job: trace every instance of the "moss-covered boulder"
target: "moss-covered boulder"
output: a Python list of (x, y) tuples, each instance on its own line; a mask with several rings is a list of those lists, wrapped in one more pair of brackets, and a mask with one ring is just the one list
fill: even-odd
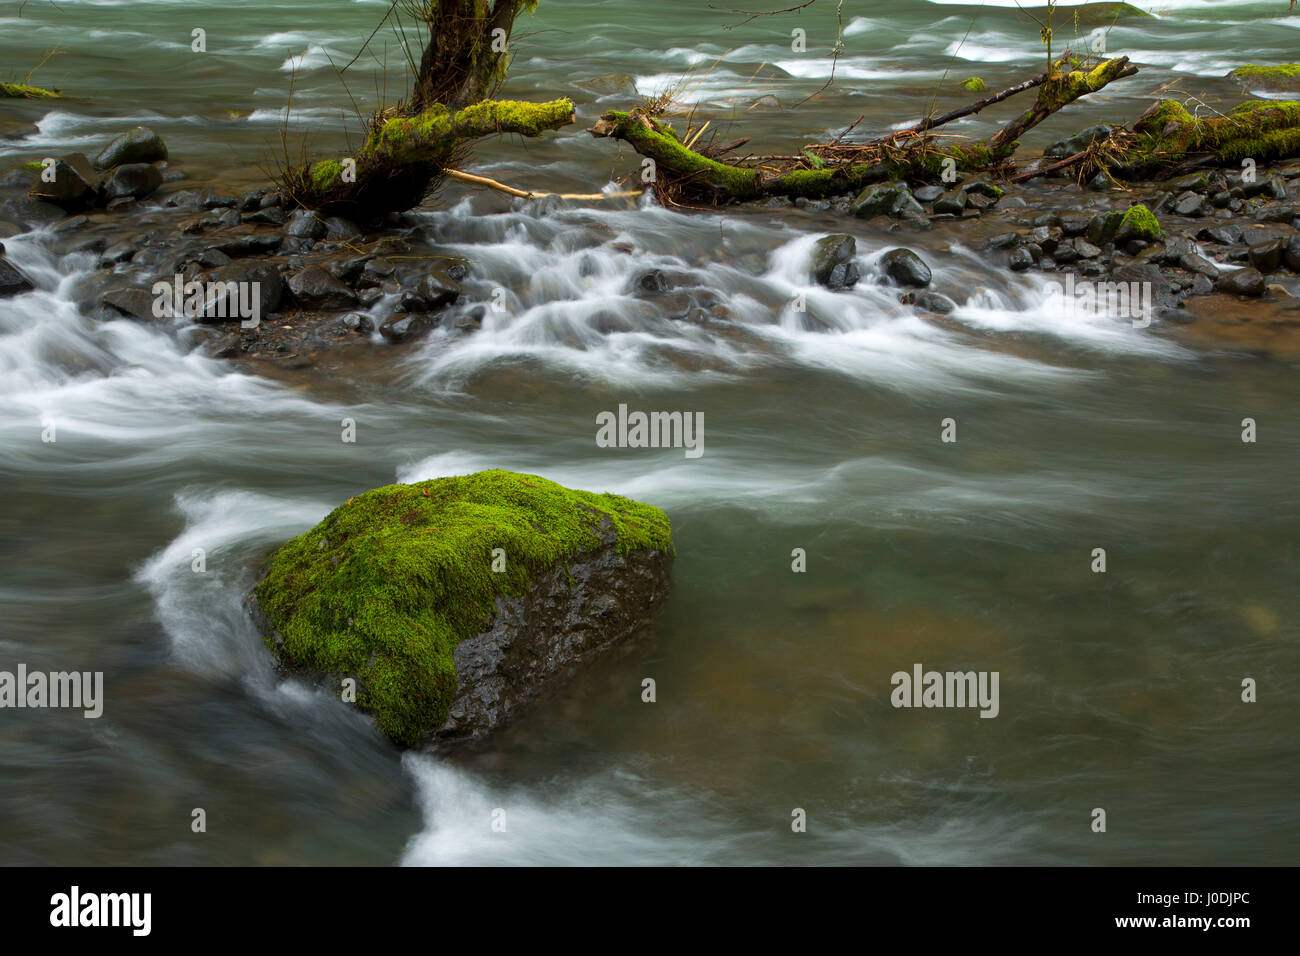
[(1164, 234), (1163, 230), (1154, 214), (1143, 204), (1135, 204), (1125, 212), (1115, 232), (1114, 242), (1123, 243), (1134, 239), (1152, 242), (1159, 240)]
[[(1155, 19), (1154, 15), (1134, 5), (1124, 2), (1090, 2), (1072, 6), (1058, 6), (1053, 13), (1053, 23), (1058, 32), (1065, 33), (1067, 25), (1073, 24), (1083, 27), (1108, 26), (1120, 20), (1129, 19)], [(1038, 22), (1045, 22), (1049, 12), (1046, 6), (1026, 8), (1026, 11), (1034, 15)]]
[(273, 552), (266, 572), (253, 591), (251, 605), (269, 646), (285, 668), (341, 689), (344, 677), (356, 679), (356, 705), (373, 715), (381, 731), (402, 746), (479, 737), (501, 726), (529, 701), (551, 691), (588, 658), (631, 637), (654, 618), (666, 598), (672, 554), (670, 521), (660, 509), (615, 495), (571, 490), (541, 477), (488, 470), (473, 475), (382, 487), (354, 497), (308, 531)]
[(979, 77), (973, 77), (963, 80), (960, 85), (962, 89), (972, 93), (985, 91), (986, 87), (985, 81)]
[(1231, 71), (1228, 76), (1237, 80), (1243, 89), (1255, 92), (1300, 92), (1300, 64), (1286, 64), (1273, 66), (1257, 65), (1245, 65)]

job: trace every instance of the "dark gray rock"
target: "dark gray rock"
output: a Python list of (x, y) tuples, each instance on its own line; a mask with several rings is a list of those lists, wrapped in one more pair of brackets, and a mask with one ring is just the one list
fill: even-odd
[(1288, 243), (1285, 254), (1285, 261), (1288, 268), (1294, 272), (1300, 273), (1300, 234), (1292, 236)]
[(454, 303), (460, 296), (460, 285), (450, 278), (445, 270), (435, 269), (422, 277), (419, 288), (420, 295), (427, 301), (431, 310), (435, 310)]
[(1027, 270), (1033, 268), (1036, 263), (1036, 259), (1031, 250), (1026, 246), (1021, 246), (1012, 250), (1008, 264), (1011, 270), (1017, 272), (1022, 272)]
[(8, 298), (35, 289), (35, 284), (15, 266), (10, 263), (4, 256), (0, 254), (0, 298)]
[(810, 272), (814, 282), (834, 290), (850, 288), (856, 284), (860, 277), (858, 268), (853, 261), (856, 255), (856, 239), (845, 233), (825, 236), (818, 240), (814, 247), (811, 259)]
[(285, 224), (287, 217), (283, 210), (277, 206), (267, 206), (241, 216), (243, 222), (253, 224), (279, 226)]
[(1252, 267), (1246, 267), (1228, 273), (1220, 277), (1216, 284), (1218, 291), (1225, 293), (1253, 297), (1262, 296), (1267, 286), (1267, 281), (1264, 275), (1258, 270)]
[(1102, 124), (1085, 129), (1066, 139), (1056, 142), (1045, 149), (1043, 155), (1045, 159), (1060, 159), (1072, 156), (1088, 148), (1094, 141), (1105, 138), (1111, 134), (1112, 128), (1106, 125)]
[(52, 181), (46, 182), (41, 174), (36, 175), (29, 191), (31, 197), (57, 206), (68, 211), (77, 211), (88, 207), (95, 202), (99, 194), (100, 180), (87, 157), (79, 152), (55, 161)]
[(327, 235), (327, 227), (312, 210), (299, 209), (293, 213), (285, 231), (288, 236), (315, 240), (323, 238)]
[(612, 534), (607, 535), (601, 547), (569, 559), (568, 565), (538, 578), (524, 596), (497, 600), (492, 624), (487, 630), (458, 644), (452, 654), (460, 687), (443, 726), (435, 733), (438, 743), (451, 743), (484, 737), (516, 717), (526, 706), (558, 685), (567, 682), (590, 660), (630, 641), (658, 616), (666, 602), (672, 557), (662, 551), (634, 551), (621, 555)]
[(1253, 267), (1266, 274), (1275, 272), (1283, 265), (1287, 244), (1281, 238), (1250, 246), (1248, 250), (1248, 260)]
[(315, 311), (338, 311), (353, 308), (357, 303), (356, 295), (351, 289), (320, 265), (311, 265), (292, 276), (288, 283), (289, 290), (302, 308)]
[(671, 289), (671, 285), (666, 275), (660, 269), (652, 269), (641, 274), (633, 279), (631, 289), (632, 294), (641, 297), (653, 297), (665, 294)]
[(932, 279), (932, 272), (926, 263), (912, 249), (898, 248), (885, 253), (880, 260), (882, 272), (895, 282), (901, 285), (922, 288), (929, 285)]
[(924, 209), (914, 199), (905, 183), (895, 182), (866, 188), (850, 203), (850, 213), (857, 218), (868, 218), (878, 215), (887, 215), (898, 218), (907, 210), (923, 213)]
[(966, 194), (957, 188), (945, 193), (933, 203), (933, 211), (937, 214), (962, 215), (967, 207)]
[(389, 318), (380, 325), (379, 332), (387, 340), (395, 344), (408, 341), (427, 333), (437, 326), (437, 318), (426, 313), (410, 313)]
[[(128, 287), (108, 290), (100, 296), (99, 301), (101, 306), (131, 318), (146, 320), (161, 318), (153, 312), (157, 297), (150, 291), (142, 288)], [(170, 313), (170, 305), (166, 314)]]
[(141, 199), (154, 193), (163, 183), (161, 171), (155, 166), (145, 163), (130, 163), (116, 166), (104, 184), (104, 194), (110, 200), (127, 197), (137, 199)]
[[(264, 319), (277, 310), (283, 297), (285, 283), (275, 263), (265, 260), (246, 259), (233, 261), (219, 269), (213, 277), (213, 281), (224, 283), (234, 282), (243, 283), (257, 283), (259, 313), (259, 317)], [(233, 308), (227, 307), (227, 319), (238, 320)], [(210, 305), (216, 303), (219, 297), (208, 299)]]
[(116, 138), (98, 154), (94, 163), (95, 169), (106, 170), (122, 164), (151, 163), (168, 159), (168, 151), (161, 137), (149, 128), (138, 126)]

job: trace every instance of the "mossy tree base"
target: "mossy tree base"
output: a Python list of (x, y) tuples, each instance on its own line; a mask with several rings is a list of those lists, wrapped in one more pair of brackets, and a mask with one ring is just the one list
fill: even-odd
[(399, 744), (414, 745), (442, 726), (457, 691), (457, 674), (452, 655), (457, 644), (484, 631), (493, 618), (496, 599), (525, 594), (534, 581), (615, 537), (618, 552), (672, 552), (670, 523), (662, 510), (618, 496), (571, 490), (541, 477), (489, 470), (473, 475), (378, 488), (352, 498), (312, 529), (286, 543), (271, 556), (267, 573), (253, 593), (268, 632), (267, 643), (289, 668), (357, 678), (357, 706), (373, 714), (380, 730)]
[(378, 118), (350, 168), (337, 159), (319, 161), (291, 173), (285, 186), (299, 206), (359, 218), (373, 218), (385, 212), (406, 210), (418, 204), (438, 178), (440, 170), (462, 154), (470, 140), (511, 133), (532, 137), (574, 122), (574, 105), (568, 98), (548, 102), (486, 101), (454, 112), (439, 103), (416, 115), (400, 115)]

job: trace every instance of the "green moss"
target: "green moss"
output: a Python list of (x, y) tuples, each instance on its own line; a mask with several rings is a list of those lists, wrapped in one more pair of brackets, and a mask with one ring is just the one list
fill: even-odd
[(390, 162), (440, 162), (445, 160), (460, 141), (500, 133), (516, 133), (527, 136), (535, 136), (570, 122), (574, 112), (573, 102), (565, 98), (543, 103), (486, 100), (453, 113), (445, 106), (437, 104), (414, 116), (388, 119), (373, 129), (363, 149)]
[(969, 92), (983, 92), (986, 88), (985, 81), (979, 77), (973, 77), (965, 80), (960, 84), (962, 89)]
[[(358, 678), (358, 705), (374, 715), (380, 729), (399, 744), (414, 745), (443, 723), (458, 686), (451, 652), (460, 641), (481, 632), (492, 618), (496, 597), (526, 593), (534, 580), (580, 552), (600, 546), (602, 523), (608, 520), (622, 552), (643, 549), (672, 550), (670, 522), (660, 509), (614, 495), (570, 490), (541, 477), (488, 470), (473, 475), (382, 487), (354, 497), (309, 531), (286, 543), (271, 556), (268, 572), (253, 592), (269, 624), (284, 642), (279, 648), (270, 636), (267, 644), (293, 666)], [(495, 574), (491, 569), (493, 548), (504, 548), (507, 570)]]
[(1227, 76), (1237, 79), (1245, 88), (1259, 90), (1266, 92), (1281, 92), (1300, 91), (1300, 64), (1285, 64), (1272, 66), (1262, 65), (1245, 65), (1231, 71)]
[(324, 160), (312, 165), (310, 172), (311, 181), (318, 192), (324, 192), (337, 183), (342, 170), (341, 162), (334, 160)]
[(31, 99), (46, 98), (58, 98), (62, 95), (56, 91), (52, 91), (26, 84), (12, 83), (0, 83), (0, 96), (12, 98), (27, 98)]
[[(759, 173), (756, 169), (731, 166), (703, 156), (685, 147), (669, 127), (654, 120), (640, 112), (612, 111), (601, 116), (602, 122), (609, 124), (610, 134), (625, 140), (641, 155), (653, 157), (655, 161), (680, 176), (694, 175), (701, 184), (710, 183), (723, 190), (730, 198), (741, 200), (757, 198), (762, 194), (759, 184)], [(822, 175), (823, 171), (801, 171), (815, 176)]]
[(1211, 152), (1221, 163), (1235, 165), (1247, 157), (1262, 162), (1293, 156), (1300, 152), (1300, 101), (1251, 101), (1240, 104), (1224, 116), (1194, 117), (1177, 102), (1166, 100), (1135, 126), (1140, 138), (1129, 161), (1135, 166), (1168, 165), (1181, 161), (1188, 153)]
[(1234, 70), (1228, 75), (1232, 76), (1253, 77), (1295, 77), (1300, 78), (1300, 63), (1274, 66), (1252, 65), (1245, 65)]
[(1119, 225), (1118, 234), (1126, 237), (1152, 241), (1164, 235), (1163, 230), (1154, 214), (1143, 204), (1136, 204), (1125, 213)]

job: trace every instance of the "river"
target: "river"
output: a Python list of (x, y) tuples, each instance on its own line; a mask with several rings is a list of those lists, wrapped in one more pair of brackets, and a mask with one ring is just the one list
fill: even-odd
[[(869, 267), (897, 237), (855, 227), (867, 278), (851, 293), (809, 289), (809, 318), (784, 312), (812, 241), (845, 221), (791, 208), (679, 213), (632, 201), (518, 201), (449, 184), (422, 214), (435, 235), (510, 290), (513, 311), (476, 332), (276, 375), (202, 356), (143, 322), (91, 320), (77, 310), (77, 275), (94, 267), (91, 255), (54, 256), (35, 234), (4, 240), (10, 259), (39, 283), (36, 293), (0, 302), (0, 667), (104, 672), (103, 717), (56, 710), (0, 714), (0, 862), (7, 864), (1285, 864), (1297, 850), (1297, 465), (1300, 386), (1294, 359), (1202, 348), (1102, 317), (1054, 315), (1035, 286), (939, 231), (907, 240), (934, 253), (936, 280), (962, 307), (941, 322), (916, 317), (873, 279)], [(269, 548), (309, 527), (347, 497), (377, 485), (497, 467), (650, 501), (671, 516), (678, 553), (667, 612), (640, 648), (602, 664), (480, 752), (449, 757), (395, 751), (363, 716), (279, 676), (240, 602)], [(517, 26), (507, 96), (577, 96), (578, 124), (535, 140), (479, 144), (471, 169), (525, 188), (590, 193), (635, 169), (636, 157), (584, 132), (606, 102), (573, 90), (575, 78), (627, 72), (646, 96), (669, 88), (775, 152), (861, 124), (879, 132), (912, 120), (945, 75), (944, 109), (971, 98), (948, 86), (977, 73), (995, 90), (1037, 71), (1044, 55), (1036, 26), (1013, 7), (844, 2), (844, 54), (832, 70), (834, 5), (754, 20), (688, 0), (635, 4), (546, 0)], [(382, 31), (343, 83), (337, 74), (383, 15), (384, 2), (58, 2), (0, 7), (0, 61), (16, 79), (57, 46), (32, 81), (62, 87), (72, 98), (3, 108), (0, 163), (86, 150), (139, 122), (158, 130), (186, 177), (233, 192), (263, 182), (281, 148), (338, 151), (357, 133), (354, 107), (405, 85), (393, 39)], [(1273, 1), (1163, 3), (1159, 20), (1123, 21), (1105, 41), (1143, 69), (1025, 140), (1030, 150), (1107, 115), (1138, 115), (1161, 85), (1228, 94), (1238, 55), (1263, 63), (1292, 61), (1300, 18)], [(891, 674), (914, 666), (1000, 673), (1000, 714), (891, 707)], [(704, 413), (706, 452), (597, 448), (594, 416), (619, 406)], [(728, 330), (664, 320), (621, 291), (645, 267), (673, 271), (717, 295), (739, 322)], [(570, 243), (584, 229), (623, 239), (636, 253)], [(990, 131), (1002, 113), (962, 122), (968, 135)], [(1245, 677), (1259, 682), (1259, 703), (1240, 701)], [(791, 51), (793, 27), (807, 29), (807, 53)], [(339, 441), (343, 418), (357, 422), (357, 443)], [(790, 831), (794, 808), (808, 812), (807, 833)], [(655, 678), (657, 702), (641, 702), (642, 678)], [(1258, 422), (1258, 442), (1241, 441), (1243, 418)], [(1090, 830), (1096, 807), (1108, 811), (1107, 833)], [(508, 811), (506, 833), (491, 830), (493, 809)], [(191, 51), (193, 29), (206, 30), (207, 53)], [(793, 549), (806, 550), (807, 572), (791, 572)], [(1106, 549), (1107, 572), (1092, 572), (1093, 549)], [(206, 811), (207, 833), (191, 831), (193, 809)], [(746, 108), (771, 93), (785, 109)], [(767, 63), (791, 77), (752, 78)], [(959, 440), (939, 440), (948, 417)]]

